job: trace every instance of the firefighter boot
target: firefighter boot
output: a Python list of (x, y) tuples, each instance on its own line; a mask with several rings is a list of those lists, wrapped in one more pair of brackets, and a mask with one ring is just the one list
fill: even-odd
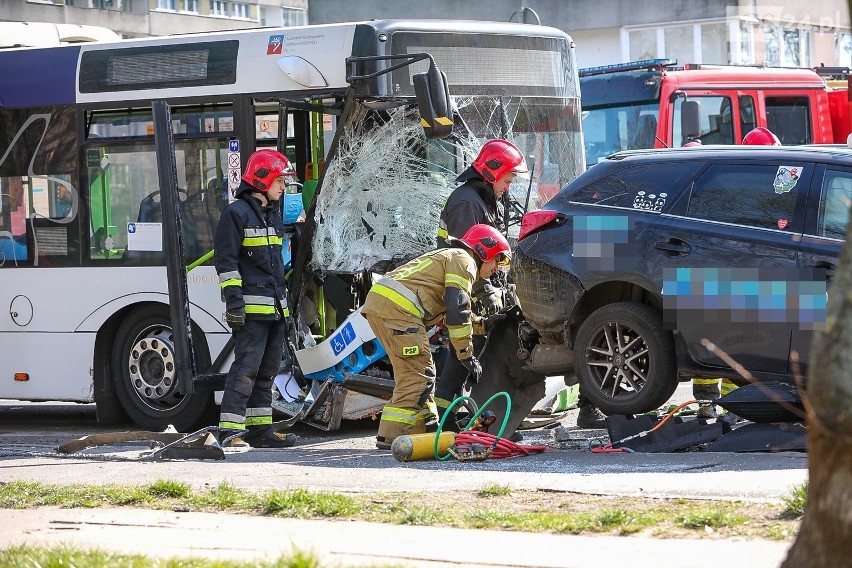
[(606, 427), (606, 415), (595, 406), (591, 404), (585, 404), (580, 406), (577, 418), (577, 427), (585, 429), (601, 429)]
[(243, 439), (245, 432), (244, 430), (234, 429), (220, 428), (214, 435), (222, 448), (236, 448), (245, 449), (250, 446)]
[(287, 448), (296, 445), (298, 438), (294, 433), (275, 431), (271, 426), (249, 426), (243, 440), (253, 448)]
[[(693, 397), (697, 400), (707, 400), (714, 401), (719, 399), (721, 394), (720, 390), (719, 379), (711, 378), (692, 378), (692, 385)], [(715, 404), (704, 404), (700, 404), (697, 417), (705, 419), (716, 418), (718, 414)]]

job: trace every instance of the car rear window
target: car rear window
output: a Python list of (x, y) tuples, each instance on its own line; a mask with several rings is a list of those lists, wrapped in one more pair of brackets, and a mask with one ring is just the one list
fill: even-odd
[(569, 197), (574, 202), (622, 207), (658, 212), (663, 210), (667, 204), (671, 204), (684, 187), (697, 173), (704, 166), (704, 162), (685, 161), (681, 162), (660, 162), (639, 164), (620, 169), (579, 189)]
[(713, 165), (695, 181), (689, 201), (688, 217), (731, 223), (751, 227), (788, 230), (792, 227), (798, 190), (807, 190), (807, 167), (801, 164), (790, 163), (785, 165), (719, 164)]

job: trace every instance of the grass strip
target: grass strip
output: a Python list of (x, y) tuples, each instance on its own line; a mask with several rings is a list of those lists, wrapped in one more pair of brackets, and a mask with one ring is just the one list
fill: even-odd
[(661, 537), (728, 537), (739, 536), (780, 540), (790, 539), (796, 534), (808, 487), (795, 486), (782, 505), (721, 501), (670, 500), (596, 496), (513, 490), (506, 486), (486, 486), (477, 491), (413, 494), (344, 495), (332, 492), (289, 489), (256, 493), (238, 488), (226, 482), (209, 489), (194, 490), (187, 484), (166, 480), (157, 480), (150, 484), (135, 486), (56, 485), (16, 481), (0, 483), (0, 508), (17, 509), (44, 506), (69, 508), (130, 507), (164, 510), (238, 513), (302, 519), (346, 519), (395, 524), (571, 534), (603, 534), (628, 535), (640, 533)]

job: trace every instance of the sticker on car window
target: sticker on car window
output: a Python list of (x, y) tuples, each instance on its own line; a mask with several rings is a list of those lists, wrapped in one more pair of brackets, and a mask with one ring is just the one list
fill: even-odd
[(787, 219), (778, 219), (777, 224), (778, 228), (781, 230), (785, 229), (788, 225), (789, 224)]
[(801, 175), (801, 168), (794, 166), (779, 166), (773, 185), (776, 194), (786, 193), (792, 190), (796, 186)]
[(632, 206), (635, 209), (649, 211), (654, 211), (658, 212), (662, 210), (666, 203), (667, 193), (660, 193), (659, 196), (655, 194), (648, 194), (644, 191), (639, 191), (635, 197)]

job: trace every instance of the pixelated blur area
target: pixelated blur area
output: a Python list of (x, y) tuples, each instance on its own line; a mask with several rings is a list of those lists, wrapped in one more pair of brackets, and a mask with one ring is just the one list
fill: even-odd
[(630, 217), (609, 215), (595, 216), (573, 216), (573, 254), (574, 266), (578, 273), (615, 270), (630, 271), (635, 268), (636, 256), (633, 241), (633, 221)]
[(762, 268), (665, 268), (663, 274), (663, 318), (666, 329), (681, 329), (698, 325), (711, 326), (764, 328), (768, 326), (794, 330), (824, 330), (826, 315), (827, 290), (825, 270), (812, 268)]

